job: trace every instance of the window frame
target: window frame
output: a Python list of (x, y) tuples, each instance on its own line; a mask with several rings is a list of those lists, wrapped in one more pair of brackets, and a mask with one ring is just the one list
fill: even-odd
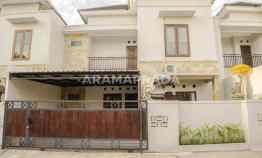
[[(165, 57), (191, 57), (191, 51), (190, 40), (189, 29), (189, 25), (187, 24), (165, 24), (164, 27), (164, 33), (165, 49)], [(175, 36), (176, 42), (176, 49), (177, 53), (173, 55), (171, 55), (167, 53), (167, 37), (166, 35), (167, 27), (171, 27), (170, 26), (178, 28), (179, 27), (184, 27), (186, 30), (187, 37), (188, 43), (187, 50), (188, 50), (187, 54), (182, 54), (182, 56), (179, 52), (179, 40), (178, 29), (175, 29), (175, 34), (176, 32)]]
[[(13, 61), (30, 60), (31, 56), (32, 39), (33, 35), (33, 30), (31, 29), (27, 29), (23, 30), (15, 30), (14, 35), (13, 42), (12, 59)], [(22, 48), (21, 46), (20, 51), (24, 50), (25, 44), (24, 45), (25, 41), (25, 32), (30, 32), (29, 46), (29, 50), (28, 54), (29, 53), (28, 57), (24, 58), (18, 57), (20, 58), (15, 57), (16, 45), (16, 38), (18, 33), (23, 33), (22, 39), (20, 39), (20, 41), (22, 45)], [(24, 53), (23, 51), (22, 54)]]
[[(103, 109), (122, 109), (124, 105), (123, 104), (123, 93), (117, 92), (119, 93), (104, 93), (103, 96)], [(116, 102), (120, 104), (117, 106), (121, 106), (116, 108), (115, 108), (110, 105), (108, 106), (107, 104), (110, 102), (111, 105), (114, 101), (118, 101)], [(105, 98), (110, 97), (112, 97), (110, 98), (115, 97), (117, 97), (115, 96), (122, 98), (119, 100), (111, 100), (113, 99), (108, 100)]]

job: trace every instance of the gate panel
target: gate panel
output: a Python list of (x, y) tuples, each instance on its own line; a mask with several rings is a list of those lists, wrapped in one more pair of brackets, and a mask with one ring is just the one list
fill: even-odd
[(7, 125), (6, 132), (7, 136), (21, 137), (25, 136), (26, 122), (25, 123), (26, 117), (26, 111), (24, 110), (16, 110), (14, 111), (8, 111), (7, 114), (9, 117), (7, 119)]
[(111, 149), (116, 148), (121, 148), (121, 140), (125, 144), (131, 143), (129, 145), (124, 148), (138, 149), (141, 148), (141, 141), (146, 140), (145, 135), (142, 131), (146, 128), (140, 125), (144, 121), (142, 111), (138, 110), (105, 110), (91, 111), (83, 109), (84, 110), (56, 109), (53, 110), (49, 109), (38, 109), (30, 107), (22, 108), (8, 108), (7, 106), (6, 115), (4, 144), (7, 148), (8, 146), (17, 147), (40, 147), (53, 148), (62, 147), (66, 144), (73, 148), (74, 146), (84, 148), (92, 148), (92, 142), (95, 142), (99, 144), (107, 144), (107, 147)]

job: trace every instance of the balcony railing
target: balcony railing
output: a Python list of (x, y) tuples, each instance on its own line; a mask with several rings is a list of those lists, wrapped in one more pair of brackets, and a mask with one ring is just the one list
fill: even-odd
[[(246, 64), (250, 65), (252, 67), (256, 67), (260, 65), (262, 65), (262, 54), (252, 54), (252, 57), (249, 59), (246, 57), (241, 56), (241, 54), (224, 54), (224, 63), (225, 67), (231, 67), (235, 65), (242, 64)], [(245, 62), (244, 60), (248, 61), (248, 63)]]
[(9, 65), (8, 67), (8, 71), (11, 72), (64, 72), (85, 71), (136, 71), (137, 69), (137, 58), (121, 57), (89, 57), (88, 59), (88, 63), (86, 64), (72, 64), (66, 65), (68, 64), (62, 65), (49, 65), (45, 64), (25, 65)]
[(88, 66), (89, 64), (89, 70), (94, 71), (124, 71), (133, 70), (137, 70), (137, 58), (121, 57), (89, 57), (89, 61)]

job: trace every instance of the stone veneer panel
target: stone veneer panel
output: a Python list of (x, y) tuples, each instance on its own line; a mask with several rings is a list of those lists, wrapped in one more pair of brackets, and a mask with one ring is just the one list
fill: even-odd
[(155, 78), (157, 78), (160, 74), (165, 72), (166, 65), (175, 65), (176, 69), (176, 73), (174, 73), (174, 75), (181, 76), (192, 76), (196, 77), (200, 76), (215, 76), (219, 75), (219, 63), (215, 61), (170, 61), (164, 62), (158, 61), (148, 62), (140, 62), (140, 66), (139, 66), (142, 78), (142, 95), (143, 99), (147, 99), (150, 98), (150, 94), (154, 88), (153, 83)]
[[(78, 34), (74, 35), (66, 35), (65, 38), (65, 48), (64, 61), (64, 65), (88, 65), (88, 52), (90, 52), (90, 40), (87, 35), (83, 34)], [(77, 46), (71, 46), (71, 41), (77, 41), (81, 42), (81, 45)]]

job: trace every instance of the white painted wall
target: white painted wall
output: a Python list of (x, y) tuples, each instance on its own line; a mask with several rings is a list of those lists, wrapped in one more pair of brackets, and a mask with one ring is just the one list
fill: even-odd
[[(128, 25), (136, 25), (137, 21), (136, 16), (134, 15), (124, 16), (126, 15), (115, 15), (109, 16), (110, 12), (108, 15), (102, 16), (89, 17), (87, 21), (89, 26), (109, 26)], [(106, 11), (105, 12), (106, 14)]]
[(179, 119), (181, 124), (188, 126), (188, 125), (194, 128), (200, 127), (206, 123), (213, 124), (219, 124), (230, 123), (239, 124), (242, 122), (241, 115), (242, 111), (241, 110), (241, 106), (239, 102), (235, 102), (231, 101), (233, 102), (195, 102), (191, 103), (189, 102), (179, 103)]
[[(137, 8), (138, 16), (138, 48), (139, 52), (140, 60), (147, 61), (158, 60), (156, 61), (163, 60), (165, 57), (164, 26), (164, 24), (189, 24), (189, 31), (191, 51), (191, 57), (188, 59), (197, 60), (217, 60), (216, 52), (215, 33), (214, 28), (213, 19), (211, 15), (211, 9), (208, 1), (203, 1), (199, 2), (198, 0), (182, 1), (150, 1), (150, 3), (144, 0), (140, 0), (138, 3), (138, 10)], [(191, 18), (189, 17), (185, 18), (181, 17), (177, 18), (177, 17), (160, 18), (158, 13), (162, 10), (169, 10), (173, 11), (182, 10), (193, 10), (197, 13)]]
[(261, 46), (262, 40), (262, 36), (261, 35), (257, 35), (253, 37), (252, 46), (252, 53), (257, 54), (262, 54), (262, 44)]
[[(155, 101), (151, 101), (149, 102), (148, 103), (148, 135), (149, 151), (152, 152), (175, 152), (178, 150), (179, 142), (179, 124), (178, 105), (175, 104), (171, 102)], [(168, 119), (167, 127), (155, 127), (152, 123), (152, 119), (154, 119), (154, 117), (159, 117), (157, 116), (167, 117)]]
[(262, 79), (262, 66), (258, 66), (258, 67), (253, 68), (253, 72), (250, 77), (250, 84), (252, 88), (253, 98), (256, 99), (262, 99), (262, 81), (261, 83)]
[(37, 12), (39, 9), (39, 4), (37, 3), (34, 4), (30, 3), (32, 4), (27, 4), (11, 5), (6, 5), (2, 7), (2, 11), (1, 14), (3, 15), (16, 14), (31, 13)]
[(61, 98), (61, 88), (59, 87), (41, 83), (25, 80), (9, 80), (7, 84), (6, 90), (6, 94), (5, 99), (8, 100), (53, 100), (60, 100)]
[[(48, 63), (49, 48), (49, 44), (48, 42), (50, 38), (50, 24), (48, 18), (48, 13), (46, 12), (44, 13), (34, 13), (33, 16), (41, 21), (41, 23), (34, 24), (20, 25), (14, 25), (8, 22), (7, 20), (8, 18), (21, 17), (32, 16), (32, 14), (12, 15), (2, 16), (0, 19), (1, 36), (0, 37), (0, 49), (2, 53), (0, 55), (0, 63), (4, 65), (13, 64), (44, 64)], [(31, 59), (28, 61), (12, 61), (12, 55), (14, 36), (14, 32), (18, 29), (32, 29), (33, 31), (32, 43), (31, 52)]]
[[(262, 150), (262, 135), (260, 134), (262, 131), (262, 102), (260, 101), (232, 102), (234, 101), (211, 101), (189, 102), (160, 101), (159, 101), (148, 101), (148, 120), (149, 152), (179, 152), (183, 151), (187, 152), (192, 151), (214, 151), (251, 150), (249, 149), (258, 150)], [(241, 124), (246, 133), (246, 143), (236, 144), (218, 144), (196, 145), (179, 145), (179, 126), (181, 122), (191, 126), (192, 127), (199, 127), (205, 123), (209, 123), (213, 124), (218, 123), (230, 123)], [(167, 123), (165, 127), (159, 126), (154, 125), (154, 117), (157, 116), (163, 117), (167, 118)], [(163, 122), (159, 118), (159, 124), (161, 125)]]
[(49, 17), (50, 15), (50, 20), (51, 28), (49, 44), (50, 45), (49, 52), (50, 64), (53, 65), (62, 65), (64, 61), (64, 49), (65, 45), (64, 32), (64, 25), (65, 25), (62, 21), (56, 14), (55, 12), (51, 11)]
[[(34, 9), (34, 12), (30, 12), (18, 13), (6, 14), (10, 12), (5, 12), (0, 18), (0, 50), (1, 50), (0, 57), (0, 65), (22, 65), (43, 64), (50, 64), (54, 63), (57, 64), (61, 64), (62, 62), (64, 50), (64, 38), (63, 33), (64, 25), (54, 12), (53, 10), (44, 10), (36, 12)], [(32, 29), (33, 33), (31, 51), (31, 56), (30, 60), (20, 61), (12, 61), (12, 54), (14, 38), (14, 34), (15, 30), (22, 30), (24, 29)], [(25, 17), (34, 17), (39, 22), (28, 24), (12, 24), (7, 21), (7, 19), (12, 18), (22, 18)], [(17, 5), (17, 11), (21, 7)]]
[(90, 52), (90, 56), (93, 57), (126, 57), (127, 55), (127, 47), (128, 41), (135, 41), (137, 40), (132, 37), (93, 37), (92, 40), (92, 51)]
[(225, 79), (223, 81), (223, 85), (225, 97), (225, 100), (232, 100), (232, 95), (233, 81), (233, 77), (230, 71), (231, 70), (227, 68), (226, 70), (225, 68)]
[(260, 101), (250, 101), (242, 104), (245, 107), (246, 111), (246, 117), (248, 125), (247, 128), (248, 126), (247, 132), (248, 130), (248, 136), (249, 140), (250, 148), (254, 150), (261, 150), (262, 148), (262, 135), (259, 133), (262, 133), (262, 102)]
[(223, 37), (222, 39), (223, 53), (226, 54), (231, 54), (235, 53), (234, 40), (234, 38), (230, 37)]

